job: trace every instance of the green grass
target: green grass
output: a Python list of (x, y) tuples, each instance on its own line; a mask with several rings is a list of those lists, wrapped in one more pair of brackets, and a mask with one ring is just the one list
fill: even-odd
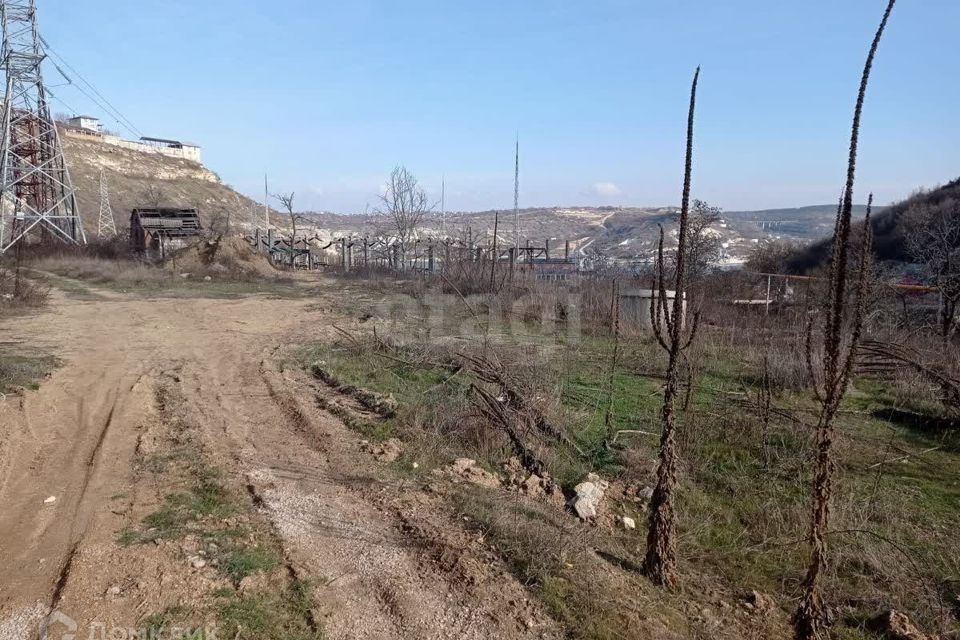
[(39, 272), (31, 269), (27, 271), (32, 279), (39, 281), (49, 286), (60, 290), (65, 293), (68, 298), (87, 301), (99, 301), (106, 300), (106, 297), (93, 291), (84, 283), (78, 280), (66, 277), (50, 272)]
[[(358, 356), (353, 348), (333, 346), (323, 343), (312, 343), (299, 349), (294, 355), (295, 362), (306, 369), (315, 362), (322, 361), (325, 368), (335, 374), (342, 382), (364, 388), (385, 395), (393, 395), (401, 405), (415, 402), (424, 391), (435, 387), (446, 379), (450, 372), (438, 368), (413, 366), (373, 353), (365, 353)], [(453, 380), (451, 388), (462, 390), (466, 384), (460, 380)]]
[[(142, 619), (138, 629), (144, 631), (147, 638), (162, 638), (167, 636), (171, 628), (176, 626), (182, 629), (184, 625), (189, 626), (186, 621), (190, 618), (192, 612), (189, 608), (181, 606), (172, 606), (160, 612), (149, 615)], [(189, 636), (201, 640), (207, 636), (205, 631), (201, 631), (199, 635)], [(195, 628), (203, 629), (199, 625)]]
[[(161, 383), (154, 392), (161, 419), (170, 429), (160, 448), (140, 460), (140, 468), (148, 471), (160, 487), (169, 492), (158, 507), (135, 526), (120, 532), (116, 543), (125, 546), (141, 545), (162, 540), (181, 541), (180, 550), (186, 554), (195, 553), (206, 560), (205, 572), (217, 572), (221, 579), (211, 583), (210, 591), (190, 600), (190, 608), (173, 607), (148, 616), (141, 621), (144, 637), (166, 637), (176, 628), (190, 628), (197, 638), (259, 638), (293, 640), (320, 639), (322, 635), (311, 615), (312, 602), (311, 591), (305, 583), (292, 579), (283, 569), (282, 544), (268, 522), (258, 514), (244, 492), (231, 486), (219, 469), (210, 465), (204, 453), (193, 418), (177, 387)], [(251, 576), (261, 576), (263, 580), (243, 581)], [(189, 566), (182, 557), (177, 560), (184, 568)]]
[(252, 595), (232, 593), (222, 595), (217, 610), (220, 637), (234, 638), (245, 637), (267, 640), (322, 640), (324, 634), (312, 622), (310, 588), (309, 584), (296, 580), (290, 588), (280, 593), (265, 593)]
[(235, 583), (239, 583), (242, 579), (260, 572), (271, 571), (280, 565), (280, 559), (274, 550), (260, 545), (255, 546), (234, 548), (226, 552), (220, 560), (219, 564), (220, 570), (232, 579)]
[(18, 388), (24, 388), (30, 390), (38, 390), (40, 382), (61, 364), (60, 360), (54, 356), (38, 353), (36, 349), (29, 349), (22, 345), (16, 344), (0, 344), (0, 393), (11, 393)]
[(370, 421), (359, 420), (319, 398), (325, 408), (341, 418), (345, 424), (370, 440), (381, 442), (393, 437), (403, 436), (410, 426), (420, 421), (424, 409), (437, 406), (453, 406), (463, 403), (472, 377), (466, 373), (449, 380), (449, 371), (439, 368), (412, 366), (372, 353), (357, 355), (354, 349), (319, 343), (312, 343), (297, 350), (292, 357), (294, 365), (307, 369), (317, 362), (323, 362), (323, 368), (333, 373), (340, 382), (394, 398), (398, 405), (396, 416)]
[(188, 491), (169, 494), (160, 508), (144, 518), (139, 529), (127, 529), (120, 533), (119, 542), (127, 546), (162, 540), (179, 539), (190, 533), (204, 533), (203, 529), (198, 526), (201, 521), (210, 519), (219, 520), (236, 512), (238, 507), (223, 486), (212, 480), (206, 480), (195, 485)]
[(130, 293), (152, 297), (191, 298), (195, 297), (232, 299), (256, 295), (263, 295), (275, 299), (301, 299), (312, 295), (316, 292), (309, 287), (300, 286), (294, 281), (280, 277), (274, 279), (238, 278), (223, 277), (206, 280), (199, 278), (183, 278), (178, 273), (156, 266), (125, 260), (109, 260), (84, 257), (43, 258), (34, 265), (32, 271), (52, 285), (63, 290), (73, 297), (90, 300), (105, 299), (88, 286), (124, 293)]
[(197, 536), (204, 544), (216, 543), (217, 552), (208, 555), (217, 559), (218, 570), (237, 584), (245, 577), (274, 570), (282, 563), (279, 554), (270, 543), (255, 541), (264, 537), (247, 525), (224, 527), (220, 524), (222, 519), (240, 512), (242, 508), (222, 486), (209, 480), (194, 486), (191, 490), (168, 495), (160, 508), (144, 518), (139, 528), (122, 530), (117, 542), (125, 546), (148, 543), (160, 540), (180, 540), (189, 535)]
[[(681, 570), (686, 581), (714, 580), (735, 593), (753, 589), (772, 595), (786, 611), (793, 607), (808, 558), (805, 537), (810, 516), (812, 438), (817, 408), (812, 392), (784, 384), (775, 390), (774, 405), (792, 413), (796, 420), (775, 416), (767, 428), (741, 400), (756, 393), (761, 374), (756, 353), (706, 342), (695, 359), (695, 383), (689, 409), (678, 417), (682, 469), (677, 508), (680, 524)], [(857, 378), (837, 420), (837, 476), (830, 536), (832, 567), (825, 586), (831, 604), (843, 607), (848, 616), (837, 626), (837, 637), (869, 639), (863, 623), (886, 607), (904, 610), (924, 629), (943, 629), (937, 593), (955, 610), (960, 584), (960, 550), (953, 540), (960, 524), (960, 438), (922, 423), (888, 419), (883, 411), (906, 408), (934, 421), (942, 409), (931, 397), (891, 383)], [(649, 340), (624, 340), (614, 381), (611, 413), (615, 430), (644, 430), (655, 436), (626, 436), (613, 448), (605, 447), (611, 339), (585, 335), (575, 349), (539, 352), (536, 393), (552, 400), (549, 418), (564, 429), (587, 454), (582, 458), (555, 443), (545, 455), (551, 475), (567, 489), (591, 471), (653, 486), (652, 463), (657, 454), (664, 354)], [(509, 452), (506, 445), (491, 448), (485, 440), (470, 440), (448, 425), (470, 420), (470, 406), (462, 400), (471, 376), (440, 386), (446, 371), (412, 367), (347, 346), (312, 345), (297, 354), (303, 364), (322, 359), (326, 369), (345, 382), (394, 396), (402, 406), (395, 420), (377, 426), (384, 434), (401, 436), (416, 451), (418, 438), (496, 469)], [(504, 504), (471, 497), (456, 504), (498, 548), (521, 580), (531, 585), (559, 619), (567, 622), (573, 638), (613, 638), (622, 625), (615, 612), (597, 611), (588, 616), (576, 613), (598, 598), (619, 597), (545, 557), (556, 536), (556, 525), (543, 520), (543, 514), (512, 508), (516, 517), (503, 519)], [(642, 531), (635, 540), (617, 555), (635, 566), (642, 560)], [(802, 362), (782, 361), (777, 364), (786, 372), (800, 371)], [(600, 548), (612, 542), (601, 534), (594, 543)], [(908, 462), (889, 462), (906, 452)]]

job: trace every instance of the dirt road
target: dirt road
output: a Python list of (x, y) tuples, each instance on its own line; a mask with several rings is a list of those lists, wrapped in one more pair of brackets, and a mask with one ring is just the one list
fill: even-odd
[(97, 300), (75, 299), (56, 293), (51, 308), (35, 316), (0, 324), (3, 339), (43, 348), (65, 362), (36, 392), (0, 400), (0, 639), (38, 637), (43, 621), (52, 622), (50, 637), (89, 637), (88, 629), (135, 629), (147, 614), (203, 599), (214, 578), (184, 559), (182, 549), (167, 544), (124, 546), (117, 541), (121, 532), (140, 523), (165, 498), (137, 464), (169, 420), (157, 398), (160, 388), (177, 400), (177, 412), (201, 445), (205, 463), (222, 470), (227, 484), (238, 493), (248, 492), (262, 518), (281, 539), (286, 569), (311, 587), (314, 605), (310, 615), (328, 638), (556, 638), (556, 627), (476, 537), (445, 516), (437, 497), (389, 479), (358, 446), (359, 437), (316, 405), (314, 383), (296, 370), (283, 371), (280, 355), (304, 335), (319, 336), (337, 315), (333, 308), (333, 283), (326, 297), (289, 301), (252, 297), (240, 299), (148, 299), (101, 291)]

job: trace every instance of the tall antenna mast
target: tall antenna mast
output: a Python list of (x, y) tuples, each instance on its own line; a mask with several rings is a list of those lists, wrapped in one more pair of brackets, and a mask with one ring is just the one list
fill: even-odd
[(7, 224), (0, 224), (0, 255), (37, 232), (42, 238), (53, 237), (65, 242), (76, 244), (85, 243), (86, 239), (78, 212), (75, 190), (70, 179), (58, 131), (50, 111), (40, 68), (46, 55), (41, 46), (34, 0), (1, 0), (0, 5), (0, 25), (2, 29), (2, 67), (6, 80), (0, 127), (0, 222), (11, 221), (9, 234), (5, 234)]
[(117, 232), (115, 224), (114, 215), (110, 203), (108, 186), (104, 172), (101, 168), (100, 175), (100, 209), (98, 221), (98, 233), (97, 237), (100, 239), (109, 239), (117, 236)]
[(514, 224), (515, 246), (515, 255), (519, 256), (520, 244), (520, 227), (519, 204), (519, 138), (517, 134), (515, 149), (515, 173), (514, 196)]
[(445, 238), (446, 236), (446, 220), (445, 197), (445, 176), (442, 176), (441, 193), (441, 236)]

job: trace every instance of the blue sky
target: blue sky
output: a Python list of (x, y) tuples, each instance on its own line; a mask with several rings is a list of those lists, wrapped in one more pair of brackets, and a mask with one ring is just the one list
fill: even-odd
[[(445, 174), (449, 210), (512, 208), (514, 136), (519, 132), (521, 147), (521, 205), (665, 205), (679, 202), (687, 92), (694, 67), (703, 65), (698, 106), (694, 194), (728, 210), (796, 206), (835, 202), (843, 180), (848, 132), (860, 69), (886, 0), (672, 0), (513, 0), (351, 0), (343, 3), (324, 0), (88, 0), (84, 2), (38, 0), (42, 31), (50, 45), (147, 135), (191, 140), (203, 145), (205, 163), (240, 191), (260, 197), (264, 170), (270, 173), (272, 190), (296, 191), (300, 207), (350, 213), (375, 205), (378, 189), (395, 164), (405, 164), (436, 195)], [(957, 124), (960, 3), (955, 0), (902, 0), (896, 8), (876, 63), (863, 124), (857, 201), (871, 189), (882, 204), (960, 175), (960, 128)], [(103, 113), (72, 86), (55, 87), (55, 110)], [(50, 68), (48, 84), (64, 83)]]

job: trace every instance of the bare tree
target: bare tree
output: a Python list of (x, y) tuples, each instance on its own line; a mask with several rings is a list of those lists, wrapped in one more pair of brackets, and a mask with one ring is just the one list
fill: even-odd
[(797, 243), (783, 239), (770, 239), (759, 243), (749, 252), (745, 266), (748, 270), (761, 273), (781, 274), (786, 271), (788, 260), (799, 247)]
[(158, 208), (169, 203), (169, 199), (168, 195), (164, 189), (155, 183), (150, 183), (140, 192), (140, 201), (147, 207)]
[(939, 289), (940, 301), (938, 329), (945, 340), (949, 340), (957, 330), (957, 310), (960, 303), (960, 201), (953, 198), (947, 198), (937, 203), (926, 203), (915, 205), (906, 212), (907, 248), (913, 259), (922, 264), (929, 280)]
[(294, 267), (296, 251), (297, 225), (297, 221), (306, 220), (303, 216), (299, 215), (294, 212), (294, 206), (295, 192), (291, 192), (287, 194), (280, 193), (276, 194), (272, 194), (275, 199), (277, 199), (289, 217), (291, 229), (290, 250), (290, 258), (289, 263), (292, 269)]
[(674, 295), (672, 309), (668, 299), (664, 258), (664, 234), (661, 226), (655, 270), (654, 293), (656, 301), (651, 306), (651, 322), (654, 333), (660, 345), (668, 355), (668, 362), (661, 414), (661, 435), (656, 486), (650, 501), (648, 530), (643, 571), (657, 586), (674, 587), (678, 583), (677, 568), (676, 514), (674, 508), (674, 492), (678, 482), (678, 456), (676, 438), (676, 402), (679, 391), (681, 360), (695, 337), (699, 318), (698, 313), (691, 324), (685, 322), (685, 300), (687, 288), (687, 258), (689, 254), (690, 227), (689, 223), (694, 121), (697, 85), (700, 71), (699, 66), (694, 76), (691, 89), (688, 117), (685, 170), (678, 236), (678, 248), (674, 273)]
[(834, 420), (848, 388), (863, 323), (868, 274), (871, 251), (870, 215), (871, 195), (860, 254), (857, 282), (857, 298), (855, 306), (848, 303), (848, 291), (852, 246), (852, 216), (859, 129), (871, 68), (883, 33), (896, 1), (890, 0), (872, 43), (864, 66), (852, 125), (846, 182), (836, 220), (828, 287), (822, 312), (822, 353), (814, 354), (813, 323), (809, 325), (807, 335), (807, 362), (816, 395), (820, 405), (815, 440), (816, 445), (810, 533), (810, 562), (804, 582), (804, 594), (793, 619), (796, 640), (812, 640), (824, 638), (829, 624), (829, 613), (822, 594), (821, 577), (827, 566), (827, 543), (835, 467), (832, 451), (835, 434)]
[(705, 274), (711, 265), (716, 263), (720, 259), (722, 252), (722, 241), (714, 227), (722, 219), (722, 210), (702, 200), (694, 199), (689, 213), (687, 223), (687, 245), (685, 262), (686, 274), (689, 282), (699, 281)]
[(377, 208), (376, 213), (384, 218), (390, 226), (390, 233), (394, 234), (399, 246), (402, 261), (408, 247), (417, 235), (417, 230), (426, 215), (435, 208), (429, 202), (426, 192), (419, 184), (415, 176), (405, 166), (397, 166), (391, 173), (389, 182), (380, 198), (381, 206)]

